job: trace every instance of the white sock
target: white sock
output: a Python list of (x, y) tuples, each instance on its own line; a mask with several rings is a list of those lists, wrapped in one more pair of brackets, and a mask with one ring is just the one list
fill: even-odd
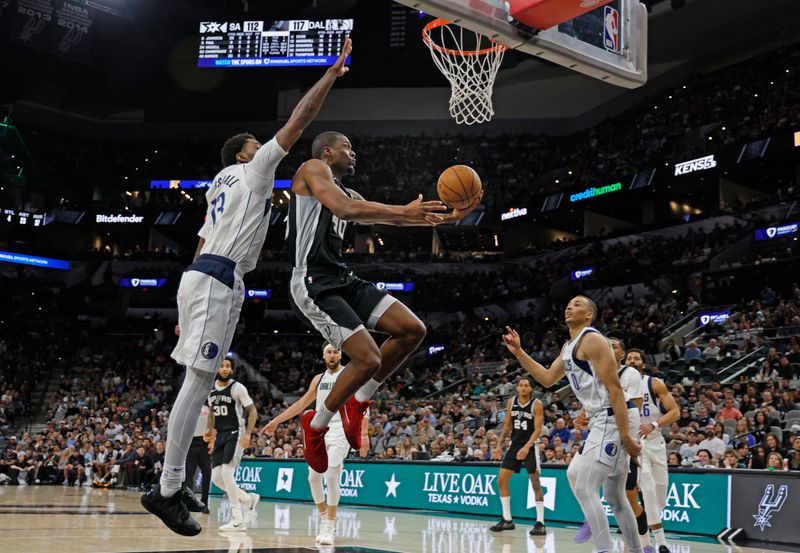
[(649, 535), (649, 531), (644, 534), (645, 535), (640, 535), (640, 540), (643, 547), (648, 547), (652, 546)]
[(544, 505), (543, 501), (537, 501), (536, 504), (537, 522), (545, 523), (544, 522)]
[(355, 394), (355, 400), (362, 402), (370, 399), (377, 389), (380, 387), (381, 383), (373, 379), (371, 379), (363, 385)]
[(652, 530), (655, 540), (657, 546), (662, 546), (662, 545), (666, 546), (665, 536), (663, 527), (661, 528)]
[(502, 507), (502, 515), (504, 520), (508, 521), (512, 521), (510, 498), (510, 496), (501, 496), (500, 499)]
[(320, 429), (327, 427), (334, 414), (333, 412), (332, 412), (323, 405), (320, 410), (317, 411), (310, 424), (311, 428)]

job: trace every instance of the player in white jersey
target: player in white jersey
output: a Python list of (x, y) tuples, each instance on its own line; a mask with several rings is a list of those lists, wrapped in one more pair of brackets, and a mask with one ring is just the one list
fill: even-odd
[[(642, 403), (642, 379), (638, 370), (623, 363), (626, 353), (624, 342), (620, 338), (608, 337), (615, 359), (619, 367), (618, 374), (620, 382), (628, 408), (629, 423), (635, 426)], [(625, 486), (627, 499), (633, 511), (637, 523), (637, 527), (640, 537), (647, 532), (647, 523), (643, 508), (638, 501), (638, 484), (639, 465), (636, 459), (631, 458)], [(591, 539), (591, 529), (589, 523), (585, 521), (573, 539), (577, 543), (583, 543)], [(575, 421), (576, 425), (585, 426), (588, 420), (582, 410)]]
[[(324, 437), (328, 458), (328, 470), (322, 474), (309, 467), (309, 483), (312, 496), (322, 519), (316, 541), (320, 545), (335, 545), (335, 524), (340, 494), (340, 478), (344, 461), (350, 450), (350, 445), (346, 437), (339, 413), (335, 413), (329, 424), (329, 429)], [(261, 434), (274, 434), (278, 425), (299, 415), (314, 400), (318, 410), (323, 404), (344, 368), (341, 364), (341, 351), (326, 342), (323, 348), (323, 357), (327, 370), (313, 378), (306, 393), (262, 429)], [(367, 417), (363, 417), (361, 424), (362, 437), (360, 455), (365, 458), (369, 449), (369, 442), (367, 434)], [(327, 488), (327, 500), (323, 488), (323, 474)]]
[[(642, 450), (639, 480), (647, 521), (653, 533), (659, 553), (669, 553), (661, 520), (661, 513), (666, 505), (668, 486), (668, 473), (666, 443), (660, 428), (667, 427), (680, 418), (680, 408), (662, 380), (644, 374), (642, 378), (642, 401), (639, 434), (642, 439)], [(636, 368), (641, 374), (645, 367), (644, 353), (636, 349), (630, 349), (626, 355), (626, 364)], [(642, 540), (646, 553), (654, 553), (646, 528)]]
[(189, 536), (197, 535), (202, 529), (190, 516), (181, 494), (186, 455), (191, 443), (195, 422), (212, 384), (220, 362), (227, 354), (240, 313), (244, 296), (243, 275), (255, 267), (267, 232), (276, 167), (318, 113), (323, 101), (336, 79), (348, 71), (345, 62), (352, 49), (351, 40), (347, 38), (338, 59), (300, 101), (287, 122), (263, 148), (250, 134), (239, 134), (228, 140), (222, 148), (223, 170), (214, 178), (206, 196), (208, 205), (205, 223), (199, 233), (200, 238), (194, 263), (187, 268), (182, 277), (177, 296), (180, 337), (172, 357), (186, 367), (186, 376), (170, 413), (164, 469), (160, 481), (142, 496), (141, 503), (149, 511), (157, 516), (174, 532)]
[[(226, 358), (219, 369), (214, 387), (208, 397), (209, 412), (204, 440), (208, 441), (208, 450), (211, 455), (212, 477), (213, 483), (225, 492), (229, 501), (231, 512), (230, 521), (219, 528), (223, 531), (243, 531), (254, 518), (259, 498), (258, 494), (247, 492), (237, 486), (234, 475), (240, 463), (245, 448), (250, 447), (250, 439), (258, 417), (255, 406), (246, 389), (240, 382), (233, 380), (233, 362)], [(243, 504), (248, 509), (247, 521), (243, 518), (242, 509)]]
[[(568, 466), (567, 475), (573, 492), (591, 528), (598, 553), (608, 553), (613, 549), (608, 521), (600, 499), (601, 487), (621, 529), (630, 553), (642, 553), (634, 515), (625, 495), (625, 481), (629, 458), (638, 456), (641, 447), (632, 433), (638, 426), (638, 417), (626, 402), (617, 372), (618, 367), (607, 339), (590, 326), (598, 310), (592, 299), (584, 296), (575, 296), (565, 308), (565, 321), (569, 329), (570, 339), (562, 349), (561, 355), (547, 369), (527, 355), (522, 349), (519, 334), (509, 326), (503, 338), (508, 349), (541, 385), (550, 388), (566, 377), (576, 398), (581, 402), (589, 420), (590, 432), (580, 452)], [(635, 427), (629, 420), (629, 416), (634, 416)]]

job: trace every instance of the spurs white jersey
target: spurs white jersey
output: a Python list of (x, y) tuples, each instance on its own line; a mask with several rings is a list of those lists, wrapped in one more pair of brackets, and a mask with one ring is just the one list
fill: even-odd
[(217, 174), (206, 194), (207, 206), (206, 220), (198, 235), (206, 241), (200, 254), (210, 254), (224, 257), (236, 262), (236, 273), (242, 275), (255, 267), (268, 230), (275, 173), (278, 164), (287, 154), (273, 137), (269, 142), (260, 147), (250, 163), (228, 166)]
[(653, 386), (653, 378), (650, 376), (642, 376), (642, 393), (643, 401), (640, 420), (641, 423), (652, 423), (657, 425), (657, 420), (665, 413), (665, 409), (661, 403), (659, 397), (655, 392)]
[(561, 355), (567, 379), (576, 397), (581, 403), (588, 417), (592, 418), (595, 414), (610, 407), (610, 402), (607, 389), (600, 381), (590, 361), (581, 360), (576, 357), (575, 350), (586, 333), (599, 331), (591, 327), (585, 327), (574, 340), (567, 342), (562, 350)]
[[(316, 400), (316, 409), (318, 413), (320, 410), (337, 380), (343, 371), (343, 367), (340, 366), (339, 370), (332, 373), (327, 370), (323, 373), (318, 384)], [(343, 427), (340, 414), (337, 409), (329, 424), (330, 431), (341, 430), (343, 433)]]

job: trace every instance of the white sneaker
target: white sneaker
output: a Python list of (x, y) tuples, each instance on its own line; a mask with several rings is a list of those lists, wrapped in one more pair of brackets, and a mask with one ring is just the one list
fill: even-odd
[(219, 532), (244, 531), (247, 529), (245, 521), (242, 519), (236, 519), (232, 518), (229, 522), (219, 528)]
[(247, 523), (251, 525), (256, 516), (257, 512), (257, 507), (260, 500), (260, 496), (256, 493), (249, 493), (250, 500), (247, 509)]
[(320, 545), (327, 545), (332, 546), (335, 542), (335, 522), (326, 517), (321, 520), (319, 533), (315, 541)]

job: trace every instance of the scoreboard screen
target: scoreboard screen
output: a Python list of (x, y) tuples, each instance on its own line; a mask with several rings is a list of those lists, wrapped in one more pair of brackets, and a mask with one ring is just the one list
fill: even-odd
[[(353, 31), (353, 19), (321, 19), (316, 20), (250, 21), (201, 22), (198, 67), (267, 67), (322, 66), (333, 65), (340, 54), (345, 37)], [(345, 64), (351, 63), (349, 56)]]

